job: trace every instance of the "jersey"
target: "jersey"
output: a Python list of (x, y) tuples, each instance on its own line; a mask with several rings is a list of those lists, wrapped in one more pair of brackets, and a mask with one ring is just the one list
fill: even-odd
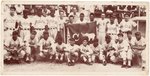
[(59, 24), (58, 19), (57, 17), (50, 17), (49, 15), (48, 20), (48, 25), (51, 31), (51, 29), (53, 29), (58, 31)]
[(82, 54), (88, 54), (88, 55), (93, 53), (93, 52), (89, 45), (84, 46), (83, 44), (81, 45), (80, 46), (80, 50)]
[(113, 23), (115, 24), (108, 23), (107, 26), (107, 33), (116, 34), (117, 36), (118, 31), (117, 24)]
[(122, 51), (128, 51), (129, 47), (130, 47), (128, 42), (125, 40), (123, 40), (120, 44), (118, 41), (117, 46), (117, 50)]
[(47, 18), (42, 16), (40, 17), (36, 16), (35, 19), (36, 19), (35, 22), (34, 27), (37, 28), (44, 29), (46, 24), (47, 24)]
[(71, 52), (77, 52), (75, 51), (79, 50), (79, 46), (75, 44), (73, 46), (69, 44), (66, 44), (66, 46), (65, 50)]
[(124, 20), (122, 20), (120, 24), (120, 30), (124, 32), (131, 31), (132, 31), (133, 27), (136, 27), (136, 23), (131, 20), (127, 21), (127, 22)]
[(110, 41), (110, 43), (106, 43), (106, 40), (102, 45), (102, 49), (105, 50), (111, 48), (117, 49), (117, 46), (115, 42), (114, 41)]
[(21, 24), (23, 29), (29, 29), (31, 24), (32, 24), (31, 19), (29, 18), (26, 19), (24, 18), (21, 19)]
[(97, 22), (99, 32), (105, 32), (106, 30), (106, 24), (110, 22), (108, 19), (99, 19)]
[(142, 38), (138, 41), (136, 38), (135, 43), (135, 45), (140, 46), (145, 46), (146, 44), (145, 38), (144, 37), (140, 37)]
[(102, 47), (102, 45), (98, 45), (97, 47), (94, 47), (92, 43), (90, 46), (94, 54), (99, 54), (103, 52)]

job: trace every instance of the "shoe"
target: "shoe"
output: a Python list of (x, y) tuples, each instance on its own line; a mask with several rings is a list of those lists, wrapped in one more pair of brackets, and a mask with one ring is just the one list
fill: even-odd
[(71, 66), (71, 62), (68, 62), (68, 66)]
[(129, 68), (131, 68), (131, 66), (126, 66)]
[(106, 66), (107, 64), (106, 60), (105, 62), (104, 60), (103, 65)]
[(126, 66), (127, 65), (122, 65), (121, 68), (125, 68)]
[(142, 67), (142, 71), (146, 70), (145, 69), (145, 67)]
[(87, 62), (88, 65), (92, 65), (92, 63), (91, 62)]

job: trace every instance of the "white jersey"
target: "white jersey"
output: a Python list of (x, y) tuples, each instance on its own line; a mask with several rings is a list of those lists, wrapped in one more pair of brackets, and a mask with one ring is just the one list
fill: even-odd
[(135, 45), (140, 46), (145, 46), (146, 44), (145, 38), (144, 37), (140, 37), (142, 38), (138, 41), (136, 38), (135, 43)]
[(84, 45), (80, 45), (80, 49), (81, 53), (86, 54), (92, 54), (93, 52), (90, 46), (89, 45), (85, 46)]
[(38, 44), (38, 40), (36, 36), (33, 40), (29, 37), (31, 36), (29, 36), (25, 38), (26, 44), (27, 46), (32, 45), (37, 45)]
[(110, 43), (106, 43), (106, 40), (102, 45), (103, 50), (105, 50), (109, 48), (112, 48), (117, 49), (117, 43), (116, 45), (115, 41), (111, 40), (111, 42)]
[(130, 44), (133, 45), (135, 45), (136, 38), (134, 37), (132, 37), (130, 41), (127, 37), (126, 41)]
[(34, 23), (35, 28), (37, 28), (44, 29), (46, 24), (47, 24), (47, 18), (42, 16), (40, 17), (36, 16), (35, 19), (35, 25)]
[(103, 52), (102, 47), (102, 45), (98, 45), (97, 47), (94, 47), (92, 43), (90, 46), (92, 50), (95, 54)]
[(30, 24), (32, 24), (31, 19), (30, 18), (24, 19), (26, 18), (23, 18), (19, 21), (21, 21), (22, 28), (25, 29), (29, 29), (30, 28)]
[(51, 31), (51, 29), (59, 30), (58, 29), (59, 25), (58, 18), (56, 17), (50, 17), (49, 15), (48, 20), (48, 25)]
[(132, 31), (132, 28), (135, 27), (136, 27), (136, 23), (131, 20), (127, 21), (127, 22), (124, 20), (122, 20), (120, 24), (120, 30), (124, 32), (131, 31)]
[(4, 26), (8, 28), (13, 28), (14, 30), (16, 22), (20, 22), (18, 21), (18, 17), (16, 16), (7, 16), (4, 20)]
[(78, 45), (74, 44), (73, 46), (69, 44), (66, 44), (66, 46), (65, 50), (70, 52), (74, 52), (78, 50), (79, 50), (80, 47)]
[(108, 23), (107, 26), (107, 33), (117, 34), (118, 33), (118, 29), (117, 24), (113, 23), (114, 24)]
[(67, 19), (65, 17), (62, 19), (59, 18), (58, 22), (59, 20), (59, 30), (64, 28), (64, 22), (65, 24)]
[(118, 41), (117, 46), (117, 50), (122, 51), (128, 51), (129, 47), (130, 47), (129, 43), (125, 40), (123, 40), (120, 44)]
[(99, 32), (105, 32), (106, 30), (106, 24), (110, 22), (109, 19), (99, 19), (97, 22), (97, 24), (99, 28), (98, 27)]
[(77, 23), (85, 23), (89, 22), (85, 19), (84, 18), (82, 22), (79, 18), (76, 22)]

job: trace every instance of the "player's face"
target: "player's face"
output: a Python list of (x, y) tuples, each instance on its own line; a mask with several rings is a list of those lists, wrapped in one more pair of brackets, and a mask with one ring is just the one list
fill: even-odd
[(70, 41), (70, 45), (72, 45), (72, 47), (75, 43), (75, 41)]
[(93, 45), (95, 47), (99, 46), (98, 45), (98, 42), (94, 42)]
[(137, 35), (135, 36), (137, 40), (140, 40), (141, 39), (141, 35)]
[(44, 11), (43, 16), (46, 17), (46, 13)]
[(129, 16), (127, 15), (125, 15), (125, 21), (128, 21), (129, 20)]
[(75, 14), (77, 11), (77, 10), (74, 6), (73, 11)]
[(26, 13), (22, 16), (25, 18), (29, 17), (28, 16)]
[(104, 40), (108, 43), (110, 43), (111, 39), (112, 38), (107, 38)]
[(17, 39), (17, 35), (13, 35), (13, 37), (12, 37), (15, 42)]
[(94, 19), (94, 15), (90, 15), (90, 20), (93, 21)]
[(44, 37), (45, 40), (47, 40), (49, 36), (48, 34), (45, 34)]
[(103, 20), (105, 18), (105, 14), (102, 14), (101, 17)]
[(123, 37), (122, 36), (118, 36), (118, 41), (121, 42), (123, 41)]
[(14, 9), (10, 9), (10, 15), (13, 16), (14, 16), (15, 12), (15, 10)]
[(112, 16), (110, 19), (111, 24), (112, 23), (114, 22), (114, 18)]
[(31, 39), (33, 40), (35, 37), (35, 35), (31, 34)]
[(83, 20), (84, 19), (84, 15), (80, 15), (80, 20)]
[(87, 40), (83, 40), (83, 44), (85, 47), (88, 43)]
[(73, 22), (74, 20), (74, 18), (73, 17), (69, 17), (70, 22)]
[(60, 17), (63, 17), (64, 16), (64, 12), (60, 12)]
[(127, 36), (130, 40), (132, 36), (132, 34), (127, 34)]

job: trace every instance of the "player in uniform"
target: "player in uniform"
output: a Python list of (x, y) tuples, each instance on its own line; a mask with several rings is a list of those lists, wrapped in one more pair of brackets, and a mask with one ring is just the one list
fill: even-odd
[(103, 13), (102, 12), (101, 17), (97, 22), (98, 28), (97, 36), (98, 34), (97, 38), (98, 36), (99, 42), (100, 44), (104, 43), (105, 39), (106, 31), (106, 26), (109, 22), (109, 20), (105, 18), (105, 14)]
[(54, 47), (54, 42), (53, 38), (50, 37), (48, 32), (46, 31), (44, 31), (43, 34), (44, 35), (42, 39), (40, 40), (38, 44), (40, 47), (40, 54), (39, 55), (43, 58), (50, 59), (51, 61), (55, 53), (55, 51), (53, 47)]
[(129, 43), (125, 40), (123, 38), (124, 35), (121, 33), (119, 33), (118, 36), (117, 49), (117, 53), (120, 59), (121, 58), (123, 61), (122, 68), (126, 67), (130, 68), (131, 67), (130, 63), (131, 63), (132, 54), (132, 50), (128, 47), (130, 47)]
[(115, 40), (114, 42), (111, 38), (111, 36), (107, 35), (105, 37), (105, 41), (102, 46), (103, 52), (103, 53), (105, 56), (106, 61), (109, 62), (116, 63), (116, 59), (115, 55), (116, 51), (116, 45)]
[(131, 20), (128, 14), (125, 14), (124, 18), (121, 22), (119, 28), (120, 26), (120, 33), (121, 31), (124, 35), (124, 39), (128, 38), (127, 37), (126, 32), (128, 31), (132, 31), (134, 26), (135, 27), (136, 27), (136, 23)]
[(4, 45), (4, 62), (7, 61), (17, 61), (17, 63), (20, 63), (21, 60), (23, 60), (25, 53), (24, 48), (26, 47), (23, 46), (23, 42), (21, 38), (19, 38), (17, 34), (18, 34), (15, 30), (12, 34), (12, 37), (5, 42)]
[(98, 39), (95, 39), (94, 41), (90, 46), (93, 52), (92, 58), (92, 62), (96, 62), (97, 59), (100, 63), (102, 60), (102, 62), (105, 67), (106, 64), (105, 57), (103, 53), (102, 45), (98, 44)]
[(55, 47), (56, 51), (55, 58), (56, 62), (63, 62), (65, 54), (65, 50), (64, 52), (65, 46), (65, 42), (64, 44), (60, 35), (57, 40), (56, 38), (57, 42), (56, 40), (57, 44), (56, 42), (55, 45), (56, 49)]
[(31, 19), (29, 17), (28, 19), (28, 14), (27, 10), (24, 10), (23, 13), (23, 18), (21, 20), (21, 29), (23, 30), (19, 31), (22, 33), (20, 33), (20, 37), (24, 40), (26, 37), (27, 36), (31, 35), (30, 34), (30, 28), (32, 25)]
[(87, 20), (85, 20), (84, 15), (84, 13), (80, 13), (80, 18), (75, 22), (78, 23), (87, 23)]
[(10, 15), (6, 16), (6, 18), (4, 18), (4, 28), (5, 30), (4, 31), (5, 35), (4, 33), (5, 37), (11, 37), (12, 36), (12, 32), (15, 30), (18, 30), (19, 25), (18, 27), (17, 25), (19, 21), (18, 22), (18, 17), (16, 16), (15, 11), (16, 10), (15, 7), (10, 7)]
[(28, 46), (26, 48), (28, 52), (29, 50), (29, 52), (26, 56), (30, 57), (29, 58), (28, 62), (29, 60), (29, 62), (34, 61), (36, 60), (37, 48), (38, 40), (36, 36), (37, 32), (36, 31), (32, 31), (30, 35), (31, 36), (26, 37), (24, 41), (26, 42), (26, 46)]
[(145, 70), (146, 58), (146, 49), (145, 51), (146, 46), (146, 42), (144, 38), (145, 37), (142, 37), (140, 32), (136, 32), (135, 34), (136, 40), (135, 41), (135, 45), (134, 45), (130, 48), (134, 49), (134, 55), (137, 55), (138, 63), (139, 61), (141, 68), (142, 66), (142, 70)]
[(44, 31), (45, 25), (47, 25), (47, 18), (45, 17), (45, 13), (43, 17), (42, 15), (42, 12), (40, 10), (38, 13), (38, 16), (35, 17), (35, 21), (34, 25), (33, 25), (36, 30), (37, 34), (37, 38), (40, 40), (42, 35)]
[(119, 31), (118, 30), (118, 26), (114, 21), (114, 17), (111, 16), (110, 19), (110, 24), (109, 22), (106, 26), (106, 33), (111, 36), (111, 39), (115, 41), (117, 39), (117, 35)]
[(93, 53), (93, 52), (89, 45), (88, 44), (88, 37), (84, 36), (86, 37), (83, 37), (83, 40), (81, 45), (80, 46), (80, 50), (81, 56), (80, 56), (84, 63), (91, 65), (92, 65), (91, 61), (92, 63), (92, 58), (91, 57)]
[(79, 46), (75, 44), (75, 39), (71, 38), (69, 40), (69, 44), (66, 44), (66, 48), (63, 50), (65, 50), (65, 54), (67, 61), (68, 65), (70, 66), (74, 65), (77, 60), (78, 60), (79, 54)]

